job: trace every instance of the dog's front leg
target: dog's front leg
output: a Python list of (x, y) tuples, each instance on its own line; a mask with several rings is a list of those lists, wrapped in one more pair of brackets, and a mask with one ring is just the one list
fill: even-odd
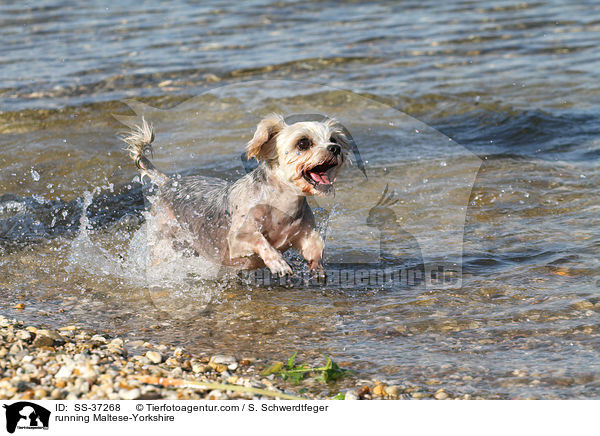
[(308, 262), (310, 270), (315, 272), (320, 276), (325, 276), (325, 270), (321, 264), (324, 246), (324, 242), (320, 235), (316, 229), (310, 229), (309, 231), (303, 232), (293, 245)]
[(316, 228), (314, 216), (307, 203), (303, 212), (303, 216), (300, 229), (296, 237), (292, 242), (292, 246), (300, 252), (300, 253), (308, 262), (310, 270), (316, 272), (320, 278), (325, 276), (325, 271), (321, 263), (324, 246), (324, 242)]
[(230, 258), (248, 257), (255, 254), (258, 255), (273, 274), (285, 275), (287, 274), (292, 275), (292, 269), (283, 258), (282, 254), (271, 245), (261, 232), (257, 231), (240, 231), (229, 237)]

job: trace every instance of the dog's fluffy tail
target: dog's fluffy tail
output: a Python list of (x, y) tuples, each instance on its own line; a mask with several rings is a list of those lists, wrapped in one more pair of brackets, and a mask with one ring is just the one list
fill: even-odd
[(144, 154), (148, 152), (152, 153), (152, 149), (151, 145), (155, 138), (152, 125), (149, 125), (146, 120), (142, 117), (142, 124), (136, 126), (128, 132), (122, 135), (121, 139), (127, 144), (126, 150), (142, 174), (142, 178), (146, 174), (152, 181), (160, 186), (168, 180), (168, 176), (156, 169), (150, 161)]

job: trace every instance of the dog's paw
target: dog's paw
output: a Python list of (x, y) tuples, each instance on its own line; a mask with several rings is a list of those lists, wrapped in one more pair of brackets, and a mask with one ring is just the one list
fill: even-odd
[(278, 259), (271, 260), (265, 265), (268, 267), (272, 274), (281, 276), (288, 275), (292, 275), (293, 271), (286, 261), (282, 258)]

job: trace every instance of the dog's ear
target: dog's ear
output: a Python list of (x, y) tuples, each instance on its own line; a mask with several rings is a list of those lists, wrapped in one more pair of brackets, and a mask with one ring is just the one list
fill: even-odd
[(249, 141), (246, 147), (246, 154), (248, 159), (255, 158), (258, 160), (269, 160), (275, 158), (275, 143), (274, 138), (286, 125), (283, 116), (276, 114), (271, 114), (262, 120), (258, 125), (255, 133), (251, 141)]

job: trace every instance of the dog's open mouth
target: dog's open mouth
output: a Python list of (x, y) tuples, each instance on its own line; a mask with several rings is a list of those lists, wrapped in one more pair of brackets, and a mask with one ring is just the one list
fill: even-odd
[(315, 187), (331, 185), (335, 179), (332, 180), (331, 177), (333, 174), (333, 169), (337, 166), (337, 162), (333, 161), (334, 162), (327, 162), (316, 166), (303, 172), (303, 177), (310, 183)]

